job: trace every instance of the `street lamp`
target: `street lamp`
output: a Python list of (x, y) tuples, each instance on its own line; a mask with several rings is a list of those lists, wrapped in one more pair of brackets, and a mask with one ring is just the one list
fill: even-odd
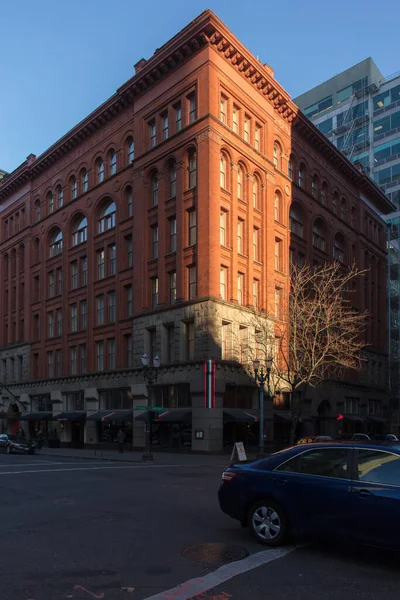
[(145, 352), (141, 358), (144, 381), (148, 389), (148, 403), (147, 418), (146, 441), (146, 450), (142, 457), (143, 461), (153, 461), (152, 446), (152, 387), (157, 380), (159, 367), (160, 367), (160, 359), (157, 354), (153, 359), (153, 363), (151, 366), (149, 356)]
[(260, 416), (259, 439), (259, 453), (261, 456), (264, 452), (264, 391), (265, 393), (264, 385), (267, 380), (268, 396), (269, 398), (271, 396), (270, 389), (270, 374), (273, 362), (273, 358), (269, 357), (266, 360), (266, 369), (265, 373), (262, 365), (260, 371), (260, 360), (258, 359), (253, 360), (254, 377), (256, 382), (259, 382), (259, 410)]

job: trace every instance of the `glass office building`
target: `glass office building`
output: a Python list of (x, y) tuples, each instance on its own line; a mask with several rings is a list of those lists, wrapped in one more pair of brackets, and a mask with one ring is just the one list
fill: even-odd
[(387, 77), (382, 74), (372, 59), (368, 58), (294, 99), (297, 105), (330, 140), (337, 147), (353, 162), (361, 165), (363, 169), (385, 192), (397, 209), (386, 218), (388, 226), (388, 267), (390, 359), (390, 382), (392, 414), (392, 426), (400, 428), (399, 402), (400, 366), (400, 72)]

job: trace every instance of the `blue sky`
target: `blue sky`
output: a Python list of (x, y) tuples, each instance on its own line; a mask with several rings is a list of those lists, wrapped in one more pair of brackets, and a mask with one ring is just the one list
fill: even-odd
[(339, 0), (329, 4), (320, 0), (290, 0), (274, 2), (266, 0), (216, 0), (205, 2), (198, 0), (149, 0), (142, 2), (135, 0), (16, 0), (2, 3), (0, 22), (0, 168), (11, 171), (21, 164), (30, 153), (40, 154), (111, 95), (133, 74), (133, 65), (142, 57), (146, 58), (206, 8), (211, 8), (252, 52), (274, 69), (276, 78), (294, 97), (369, 56), (373, 58), (385, 76), (400, 70), (400, 55), (398, 48), (400, 2), (393, 0), (378, 3), (371, 0)]

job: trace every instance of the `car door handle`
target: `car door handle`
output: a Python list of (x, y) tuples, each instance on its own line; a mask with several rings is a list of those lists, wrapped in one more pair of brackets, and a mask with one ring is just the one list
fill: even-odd
[(285, 485), (283, 484), (287, 483), (287, 479), (276, 477), (274, 477), (273, 480), (273, 482), (278, 484), (279, 485)]
[(361, 497), (368, 497), (372, 495), (370, 491), (365, 489), (360, 489), (362, 490), (357, 490), (357, 494)]

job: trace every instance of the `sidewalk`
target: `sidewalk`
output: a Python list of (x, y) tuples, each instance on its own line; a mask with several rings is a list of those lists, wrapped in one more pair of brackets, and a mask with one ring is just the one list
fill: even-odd
[[(154, 458), (153, 462), (147, 463), (142, 461), (143, 451), (134, 451), (128, 450), (121, 454), (116, 450), (57, 448), (51, 448), (43, 447), (41, 450), (37, 451), (36, 456), (50, 456), (56, 458), (68, 458), (89, 460), (125, 462), (132, 463), (167, 465), (191, 465), (196, 466), (200, 465), (211, 466), (228, 466), (230, 463), (230, 454), (209, 455), (205, 454), (170, 452), (164, 452), (156, 451), (152, 454)], [(254, 458), (252, 455), (247, 458)]]

